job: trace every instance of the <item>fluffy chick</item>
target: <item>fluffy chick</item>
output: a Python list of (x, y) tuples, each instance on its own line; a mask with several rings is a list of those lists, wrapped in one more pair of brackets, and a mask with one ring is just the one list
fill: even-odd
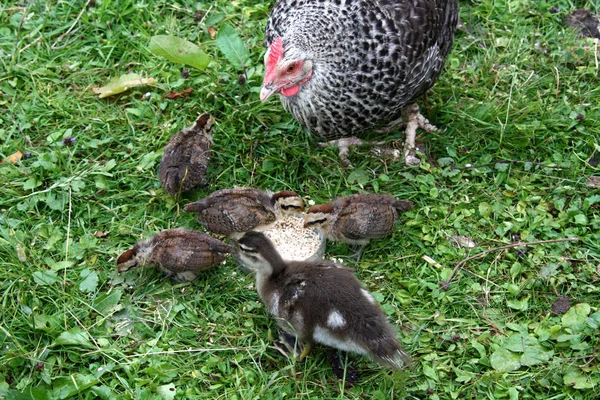
[(207, 184), (206, 172), (210, 159), (210, 149), (212, 142), (211, 133), (215, 118), (208, 114), (202, 114), (191, 127), (185, 128), (173, 135), (164, 150), (158, 173), (161, 185), (165, 191), (173, 196), (177, 196), (181, 193)]
[(148, 239), (139, 241), (135, 246), (122, 254), (117, 260), (117, 268), (119, 273), (138, 267), (155, 267), (167, 275), (178, 281), (190, 281), (196, 278), (199, 272), (208, 269), (214, 265), (225, 260), (225, 255), (233, 251), (232, 247), (202, 232), (181, 228), (163, 231)]
[(339, 197), (330, 203), (317, 205), (310, 207), (305, 214), (305, 227), (313, 227), (322, 229), (329, 241), (340, 241), (361, 247), (352, 257), (360, 258), (362, 252), (371, 239), (383, 237), (393, 232), (394, 227), (399, 217), (399, 212), (405, 212), (413, 208), (413, 203), (409, 201), (399, 200), (388, 194), (357, 194)]
[(265, 227), (274, 222), (280, 216), (289, 213), (299, 212), (303, 210), (303, 201), (299, 195), (291, 191), (282, 191), (275, 193), (249, 188), (220, 189), (201, 200), (187, 204), (184, 208), (185, 212), (197, 213), (197, 219), (205, 228), (211, 232), (228, 236), (235, 236), (239, 233), (254, 230), (260, 227)]

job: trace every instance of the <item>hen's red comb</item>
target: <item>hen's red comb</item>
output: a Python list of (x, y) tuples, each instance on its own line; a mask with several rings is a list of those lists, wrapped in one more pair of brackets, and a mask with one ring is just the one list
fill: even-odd
[(269, 64), (277, 65), (277, 61), (283, 56), (284, 49), (283, 51), (283, 45), (282, 38), (280, 37), (278, 38), (270, 44)]

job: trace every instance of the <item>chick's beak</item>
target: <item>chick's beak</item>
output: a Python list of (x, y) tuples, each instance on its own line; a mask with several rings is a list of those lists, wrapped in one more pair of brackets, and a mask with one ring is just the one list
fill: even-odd
[(276, 92), (274, 87), (266, 85), (263, 85), (260, 92), (260, 98), (261, 102), (264, 102), (265, 101), (272, 95)]

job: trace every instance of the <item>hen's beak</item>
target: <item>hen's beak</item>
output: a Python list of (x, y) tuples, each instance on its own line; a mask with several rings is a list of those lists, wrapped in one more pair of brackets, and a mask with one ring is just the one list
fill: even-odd
[(260, 98), (261, 102), (264, 102), (265, 101), (272, 95), (276, 92), (274, 87), (265, 85), (261, 88), (260, 94)]

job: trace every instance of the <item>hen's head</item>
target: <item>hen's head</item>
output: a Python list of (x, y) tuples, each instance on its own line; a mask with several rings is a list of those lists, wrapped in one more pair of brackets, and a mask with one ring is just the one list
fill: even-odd
[(311, 78), (313, 71), (312, 61), (290, 51), (284, 53), (283, 42), (282, 38), (277, 38), (270, 45), (265, 55), (265, 74), (262, 88), (260, 94), (260, 98), (263, 102), (275, 93), (279, 93), (286, 97), (297, 94), (301, 86)]

